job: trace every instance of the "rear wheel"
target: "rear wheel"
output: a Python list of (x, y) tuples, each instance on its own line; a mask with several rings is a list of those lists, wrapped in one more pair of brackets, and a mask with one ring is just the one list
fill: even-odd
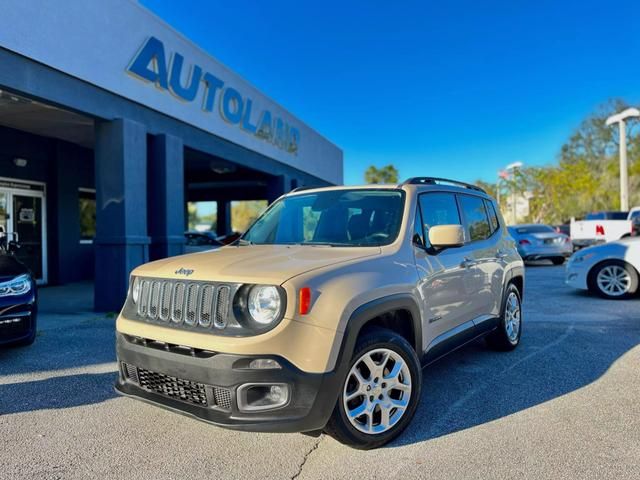
[(491, 333), (486, 338), (487, 343), (491, 348), (502, 351), (507, 351), (515, 349), (519, 344), (522, 331), (522, 321), (521, 298), (520, 292), (514, 284), (509, 284), (503, 302), (501, 319), (497, 328)]
[(624, 261), (616, 260), (611, 260), (596, 265), (590, 273), (588, 280), (588, 285), (590, 289), (604, 298), (613, 299), (622, 299), (629, 298), (637, 292), (639, 280), (637, 271), (630, 265)]
[(415, 413), (420, 398), (421, 384), (421, 368), (416, 354), (411, 346), (404, 338), (392, 331), (385, 329), (375, 329), (364, 335), (358, 340), (350, 365), (349, 372), (344, 381), (333, 413), (325, 429), (327, 433), (343, 443), (358, 449), (372, 449), (383, 445), (394, 439), (407, 427)]

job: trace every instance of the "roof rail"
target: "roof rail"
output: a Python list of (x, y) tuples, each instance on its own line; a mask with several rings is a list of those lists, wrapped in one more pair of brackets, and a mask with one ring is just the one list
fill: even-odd
[(485, 190), (475, 185), (450, 179), (434, 177), (410, 177), (399, 185), (428, 185), (449, 184), (454, 186), (458, 186), (469, 189), (478, 191), (486, 194)]
[(306, 185), (308, 186), (303, 186), (297, 187), (289, 191), (288, 193), (291, 193), (303, 191), (312, 189), (323, 188), (323, 187), (316, 185)]

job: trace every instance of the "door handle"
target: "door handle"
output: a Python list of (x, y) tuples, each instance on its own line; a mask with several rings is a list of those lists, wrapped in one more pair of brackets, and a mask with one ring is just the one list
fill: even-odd
[(465, 257), (463, 261), (461, 263), (461, 267), (466, 268), (468, 268), (476, 265), (477, 263), (476, 261), (471, 258), (467, 257)]

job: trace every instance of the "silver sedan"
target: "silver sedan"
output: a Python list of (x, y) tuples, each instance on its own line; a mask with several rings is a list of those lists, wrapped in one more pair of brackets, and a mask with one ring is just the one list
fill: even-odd
[(573, 254), (573, 246), (570, 237), (564, 234), (556, 232), (554, 228), (548, 225), (532, 224), (526, 225), (515, 225), (507, 228), (516, 242), (518, 251), (524, 261), (543, 260), (550, 260), (556, 265), (560, 265), (564, 263), (565, 259)]

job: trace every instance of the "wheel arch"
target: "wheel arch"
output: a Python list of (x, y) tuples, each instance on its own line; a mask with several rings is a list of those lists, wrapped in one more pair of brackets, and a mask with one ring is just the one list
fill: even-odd
[(371, 328), (380, 327), (387, 328), (403, 336), (415, 350), (419, 358), (423, 352), (422, 337), (422, 326), (420, 310), (416, 302), (410, 294), (395, 294), (370, 301), (356, 308), (349, 318), (344, 333), (340, 354), (341, 358), (350, 358), (360, 334)]

